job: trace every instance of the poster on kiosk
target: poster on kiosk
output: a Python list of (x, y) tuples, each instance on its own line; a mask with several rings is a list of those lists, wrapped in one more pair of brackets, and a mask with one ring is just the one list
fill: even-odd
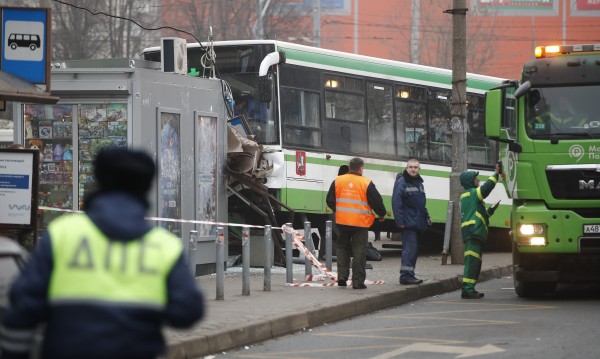
[(82, 209), (87, 195), (94, 190), (93, 161), (99, 150), (106, 147), (123, 147), (143, 149), (154, 157), (157, 167), (157, 175), (151, 192), (149, 217), (157, 217), (155, 224), (163, 227), (179, 237), (187, 250), (191, 231), (198, 231), (198, 242), (192, 258), (196, 264), (194, 269), (197, 274), (212, 273), (215, 269), (215, 225), (194, 223), (192, 221), (227, 222), (226, 186), (224, 172), (226, 149), (226, 116), (222, 93), (213, 90), (222, 88), (218, 80), (194, 77), (181, 74), (163, 72), (159, 63), (135, 59), (110, 59), (58, 62), (52, 69), (52, 95), (59, 96), (61, 101), (54, 105), (27, 103), (15, 103), (17, 134), (26, 148), (39, 150), (40, 164), (38, 203), (41, 208), (38, 224), (42, 233), (51, 220), (70, 210), (77, 211)]

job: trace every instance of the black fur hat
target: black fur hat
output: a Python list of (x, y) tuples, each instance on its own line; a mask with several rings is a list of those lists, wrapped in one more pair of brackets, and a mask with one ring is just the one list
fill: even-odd
[(145, 201), (147, 194), (151, 187), (154, 176), (156, 171), (154, 161), (150, 155), (145, 152), (138, 150), (131, 150), (124, 148), (113, 147), (104, 149), (99, 152), (95, 160), (94, 167), (94, 172), (97, 182), (99, 192), (126, 192), (141, 198)]

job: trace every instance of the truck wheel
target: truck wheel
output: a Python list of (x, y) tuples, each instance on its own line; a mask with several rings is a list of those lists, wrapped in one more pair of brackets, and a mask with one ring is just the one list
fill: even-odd
[(515, 291), (518, 296), (522, 298), (539, 298), (554, 291), (556, 287), (556, 283), (552, 282), (533, 282), (521, 281), (514, 278), (514, 285)]

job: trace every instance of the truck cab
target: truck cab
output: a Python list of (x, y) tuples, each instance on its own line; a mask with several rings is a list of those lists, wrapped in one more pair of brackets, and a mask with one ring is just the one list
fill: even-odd
[(513, 199), (510, 228), (512, 240), (515, 290), (520, 297), (537, 297), (553, 291), (558, 283), (575, 282), (600, 282), (600, 115), (597, 102), (600, 97), (600, 44), (580, 45), (546, 46), (536, 48), (535, 58), (524, 65), (521, 79), (506, 82), (486, 94), (486, 136), (499, 142), (499, 156), (503, 165), (503, 179), (508, 196)]

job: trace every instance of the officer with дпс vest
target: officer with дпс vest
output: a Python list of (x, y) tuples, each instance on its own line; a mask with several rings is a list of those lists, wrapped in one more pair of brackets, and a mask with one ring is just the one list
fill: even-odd
[(362, 176), (364, 165), (364, 161), (360, 158), (354, 157), (349, 162), (349, 173), (337, 177), (332, 183), (326, 198), (326, 203), (335, 213), (335, 221), (339, 231), (337, 242), (337, 256), (338, 286), (346, 286), (349, 275), (350, 256), (353, 255), (352, 268), (352, 288), (357, 289), (365, 289), (366, 273), (365, 269), (368, 238), (368, 230), (372, 225), (375, 218), (373, 211), (378, 215), (380, 221), (385, 220), (386, 210), (381, 196), (370, 179)]
[(179, 238), (145, 220), (144, 216), (149, 206), (146, 198), (155, 173), (155, 166), (151, 157), (144, 152), (122, 148), (101, 150), (95, 161), (95, 173), (99, 189), (86, 198), (84, 214), (70, 214), (59, 217), (50, 223), (47, 234), (41, 240), (21, 274), (14, 283), (10, 292), (11, 303), (4, 316), (0, 330), (0, 349), (4, 358), (25, 358), (31, 350), (37, 324), (46, 323), (41, 353), (43, 358), (105, 359), (109, 358), (150, 359), (165, 354), (165, 343), (161, 330), (163, 323), (178, 328), (190, 327), (204, 315), (204, 299), (184, 261), (182, 244)]

